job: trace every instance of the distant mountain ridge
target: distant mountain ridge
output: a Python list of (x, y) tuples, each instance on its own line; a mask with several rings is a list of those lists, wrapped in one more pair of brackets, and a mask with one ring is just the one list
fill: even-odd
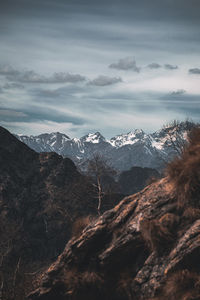
[(57, 132), (41, 134), (37, 136), (15, 135), (18, 139), (26, 144), (31, 148), (38, 152), (55, 152), (65, 157), (69, 157), (77, 164), (81, 166), (87, 160), (92, 158), (94, 154), (99, 153), (109, 160), (110, 163), (117, 169), (121, 171), (130, 169), (131, 166), (135, 166), (155, 168), (160, 170), (168, 160), (176, 154), (177, 150), (175, 146), (179, 146), (180, 141), (186, 140), (188, 130), (189, 130), (196, 125), (194, 123), (186, 121), (187, 122), (176, 123), (163, 127), (162, 129), (151, 134), (146, 134), (142, 129), (136, 129), (126, 134), (120, 134), (108, 140), (98, 132), (94, 133), (90, 133), (80, 138), (71, 138), (67, 135), (63, 133)]

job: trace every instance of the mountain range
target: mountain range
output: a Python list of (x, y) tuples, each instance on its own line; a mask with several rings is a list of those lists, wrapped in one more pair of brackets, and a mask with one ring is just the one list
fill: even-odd
[(110, 139), (106, 139), (100, 132), (90, 133), (80, 138), (71, 138), (67, 135), (63, 133), (57, 132), (41, 134), (36, 136), (16, 135), (18, 139), (26, 144), (31, 148), (37, 152), (55, 152), (62, 156), (71, 158), (75, 163), (81, 167), (84, 167), (84, 163), (98, 153), (106, 158), (114, 168), (121, 171), (130, 169), (130, 167), (135, 166), (155, 168), (160, 171), (169, 160), (179, 152), (181, 146), (186, 139), (188, 130), (194, 127), (194, 123), (188, 121), (184, 122), (174, 122), (153, 133), (149, 134), (140, 129), (136, 129), (125, 134), (118, 135)]

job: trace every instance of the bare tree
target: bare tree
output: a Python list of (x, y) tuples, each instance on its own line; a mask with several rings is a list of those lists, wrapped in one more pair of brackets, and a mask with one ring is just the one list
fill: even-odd
[(101, 209), (103, 196), (107, 193), (112, 189), (113, 178), (116, 174), (116, 170), (111, 166), (109, 164), (106, 159), (102, 156), (98, 154), (95, 154), (93, 158), (89, 160), (88, 159), (87, 170), (87, 174), (89, 178), (91, 178), (92, 183), (95, 188), (97, 192), (98, 205), (97, 209), (99, 216), (101, 213)]

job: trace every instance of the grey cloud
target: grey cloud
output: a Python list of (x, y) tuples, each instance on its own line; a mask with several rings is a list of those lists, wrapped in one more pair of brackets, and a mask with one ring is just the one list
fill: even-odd
[(114, 84), (121, 82), (122, 82), (122, 79), (119, 77), (110, 77), (102, 75), (99, 76), (93, 80), (89, 82), (90, 85), (101, 86), (106, 86)]
[(10, 80), (26, 83), (42, 83), (47, 84), (52, 83), (50, 84), (59, 83), (74, 83), (82, 81), (85, 81), (86, 79), (85, 77), (78, 74), (64, 73), (65, 72), (55, 73), (52, 76), (48, 77), (38, 74), (35, 72), (31, 70), (32, 71), (19, 72), (15, 74), (10, 74), (6, 77)]
[[(155, 69), (162, 68), (162, 66), (160, 64), (156, 63), (152, 63), (147, 66), (147, 67), (151, 69)], [(165, 63), (164, 68), (168, 70), (173, 70), (178, 69), (178, 66), (176, 65), (166, 64)]]
[(22, 84), (18, 83), (6, 83), (3, 87), (3, 89), (23, 89), (24, 87)]
[(176, 65), (166, 64), (164, 65), (165, 69), (172, 70), (178, 69), (178, 66)]
[[(12, 120), (16, 119), (20, 122), (26, 121), (27, 122), (33, 122), (50, 121), (60, 123), (70, 123), (74, 125), (82, 125), (85, 123), (85, 119), (83, 117), (73, 114), (66, 112), (65, 113), (65, 109), (61, 110), (57, 110), (55, 105), (55, 108), (52, 108), (48, 107), (45, 103), (42, 105), (38, 106), (34, 104), (30, 105), (29, 106), (24, 108), (23, 111), (17, 111), (8, 107), (0, 109), (0, 118), (3, 120), (14, 121)], [(18, 118), (24, 118), (23, 120)]]
[(0, 117), (27, 117), (28, 115), (22, 112), (18, 111), (11, 110), (5, 109), (0, 109)]
[(130, 57), (127, 57), (123, 59), (118, 59), (120, 60), (116, 63), (113, 63), (109, 65), (109, 69), (110, 68), (121, 70), (131, 70), (135, 72), (139, 72), (140, 70), (140, 69), (136, 64), (136, 62), (134, 58)]
[(42, 97), (46, 97), (49, 98), (47, 97), (54, 98), (59, 96), (59, 94), (58, 90), (40, 90), (38, 93), (38, 95)]
[(188, 72), (191, 74), (200, 74), (200, 68), (192, 68), (191, 70), (190, 68)]
[(0, 65), (0, 75), (9, 76), (15, 76), (19, 75), (19, 71), (18, 71), (11, 66), (9, 65)]
[(147, 66), (147, 67), (151, 69), (156, 69), (161, 68), (161, 65), (157, 63), (152, 63)]
[[(34, 70), (22, 71), (16, 70), (16, 69), (9, 65), (1, 65), (0, 68), (0, 75), (6, 76), (8, 80), (20, 82), (25, 83), (74, 83), (84, 81), (86, 80), (86, 77), (79, 74), (73, 74), (66, 72), (56, 72), (52, 75), (48, 77), (46, 76), (41, 75), (33, 71)], [(22, 86), (20, 86), (15, 83), (11, 84), (7, 84), (4, 88), (8, 89), (11, 88), (22, 88)]]
[(169, 94), (172, 96), (177, 96), (182, 95), (186, 93), (186, 90), (182, 89), (178, 89), (180, 90), (173, 91), (173, 92)]

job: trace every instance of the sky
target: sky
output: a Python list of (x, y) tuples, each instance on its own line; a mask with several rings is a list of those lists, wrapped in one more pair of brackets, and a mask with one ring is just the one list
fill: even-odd
[(80, 137), (90, 132), (100, 131), (107, 138), (139, 128), (147, 132), (152, 132), (160, 129), (163, 125), (175, 119), (180, 120), (190, 119), (196, 122), (200, 122), (200, 0), (194, 0), (74, 0), (0, 0), (0, 125), (14, 133), (32, 135), (48, 132), (62, 132), (71, 137)]

